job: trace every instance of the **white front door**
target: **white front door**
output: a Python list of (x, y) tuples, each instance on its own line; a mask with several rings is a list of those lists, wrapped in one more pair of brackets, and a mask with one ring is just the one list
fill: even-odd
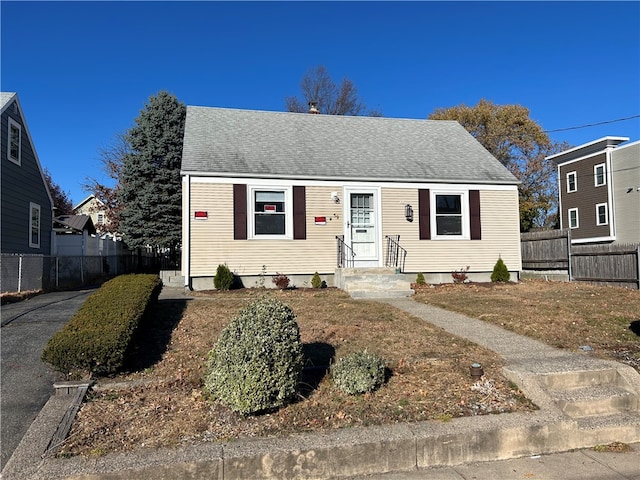
[(345, 232), (345, 238), (347, 245), (351, 246), (355, 255), (354, 262), (354, 267), (378, 266), (380, 258), (379, 235), (378, 191), (366, 189), (346, 189), (345, 194), (347, 201), (345, 216), (347, 220)]

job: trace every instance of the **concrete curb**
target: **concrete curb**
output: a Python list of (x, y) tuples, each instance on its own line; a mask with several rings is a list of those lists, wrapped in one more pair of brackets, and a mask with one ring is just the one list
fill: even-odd
[[(195, 480), (215, 478), (221, 480), (262, 479), (325, 479), (395, 472), (410, 472), (432, 467), (461, 465), (465, 463), (500, 460), (586, 448), (611, 440), (590, 436), (578, 431), (576, 422), (547, 409), (531, 413), (517, 413), (458, 418), (448, 422), (430, 421), (426, 422), (357, 428), (273, 438), (243, 439), (228, 443), (205, 443), (172, 449), (141, 449), (128, 453), (114, 454), (93, 458), (55, 458), (45, 455), (46, 449), (62, 418), (73, 403), (74, 394), (52, 396), (31, 426), (2, 473), (2, 480), (51, 480), (55, 479), (112, 480), (120, 479), (157, 480), (178, 478)], [(640, 422), (635, 429), (635, 438), (619, 438), (618, 441), (637, 442), (640, 437)]]
[[(433, 467), (447, 467), (477, 462), (495, 461), (561, 452), (615, 442), (640, 443), (640, 416), (636, 411), (621, 425), (586, 427), (563, 413), (542, 385), (538, 376), (560, 372), (579, 372), (592, 368), (614, 368), (634, 391), (640, 392), (640, 376), (630, 366), (567, 354), (527, 340), (525, 349), (508, 334), (488, 329), (485, 342), (502, 345), (498, 350), (508, 353), (509, 360), (503, 372), (541, 409), (535, 412), (502, 414), (457, 418), (449, 422), (436, 421), (345, 429), (280, 437), (244, 439), (226, 443), (203, 443), (171, 449), (139, 449), (132, 452), (95, 457), (55, 458), (46, 452), (55, 433), (76, 400), (77, 394), (70, 388), (51, 397), (25, 435), (1, 474), (2, 480), (53, 480), (57, 479), (110, 480), (135, 478), (139, 480), (187, 479), (196, 480), (215, 478), (221, 480), (258, 479), (329, 479), (381, 474), (388, 472), (414, 472)], [(432, 318), (455, 328), (469, 328), (469, 323), (457, 327), (448, 314), (447, 318)]]

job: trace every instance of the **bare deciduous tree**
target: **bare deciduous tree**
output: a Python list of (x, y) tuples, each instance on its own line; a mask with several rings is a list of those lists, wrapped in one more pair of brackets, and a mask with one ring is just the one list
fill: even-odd
[(300, 84), (301, 92), (301, 97), (292, 96), (285, 99), (285, 105), (288, 112), (304, 113), (309, 111), (310, 102), (316, 102), (319, 113), (331, 115), (345, 115), (356, 116), (360, 115), (381, 116), (380, 112), (373, 110), (369, 111), (358, 94), (357, 88), (350, 79), (344, 78), (338, 86), (333, 80), (324, 66), (320, 65), (309, 70), (303, 77)]

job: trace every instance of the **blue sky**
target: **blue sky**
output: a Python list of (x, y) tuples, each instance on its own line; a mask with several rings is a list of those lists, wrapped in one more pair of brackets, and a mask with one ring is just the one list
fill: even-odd
[[(285, 97), (299, 94), (300, 80), (308, 69), (323, 64), (336, 82), (347, 76), (354, 82), (367, 107), (381, 110), (384, 116), (423, 119), (437, 108), (475, 104), (483, 98), (498, 104), (520, 104), (530, 109), (530, 116), (547, 131), (612, 121), (600, 126), (549, 133), (552, 139), (578, 145), (608, 135), (640, 138), (640, 2), (244, 2), (14, 2), (1, 1), (1, 90), (17, 92), (40, 160), (75, 204), (88, 195), (81, 186), (87, 176), (104, 179), (99, 160), (99, 150), (113, 143), (115, 134), (129, 129), (150, 96), (166, 89), (187, 105), (282, 111)], [(632, 120), (611, 121), (636, 116)]]

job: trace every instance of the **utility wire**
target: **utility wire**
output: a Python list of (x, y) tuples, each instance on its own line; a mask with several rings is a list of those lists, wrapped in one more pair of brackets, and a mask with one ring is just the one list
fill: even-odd
[(579, 126), (549, 130), (544, 131), (544, 133), (551, 133), (565, 131), (578, 129), (590, 127), (618, 122), (632, 119), (640, 117), (640, 115), (633, 115), (633, 116), (607, 121), (590, 124)]

